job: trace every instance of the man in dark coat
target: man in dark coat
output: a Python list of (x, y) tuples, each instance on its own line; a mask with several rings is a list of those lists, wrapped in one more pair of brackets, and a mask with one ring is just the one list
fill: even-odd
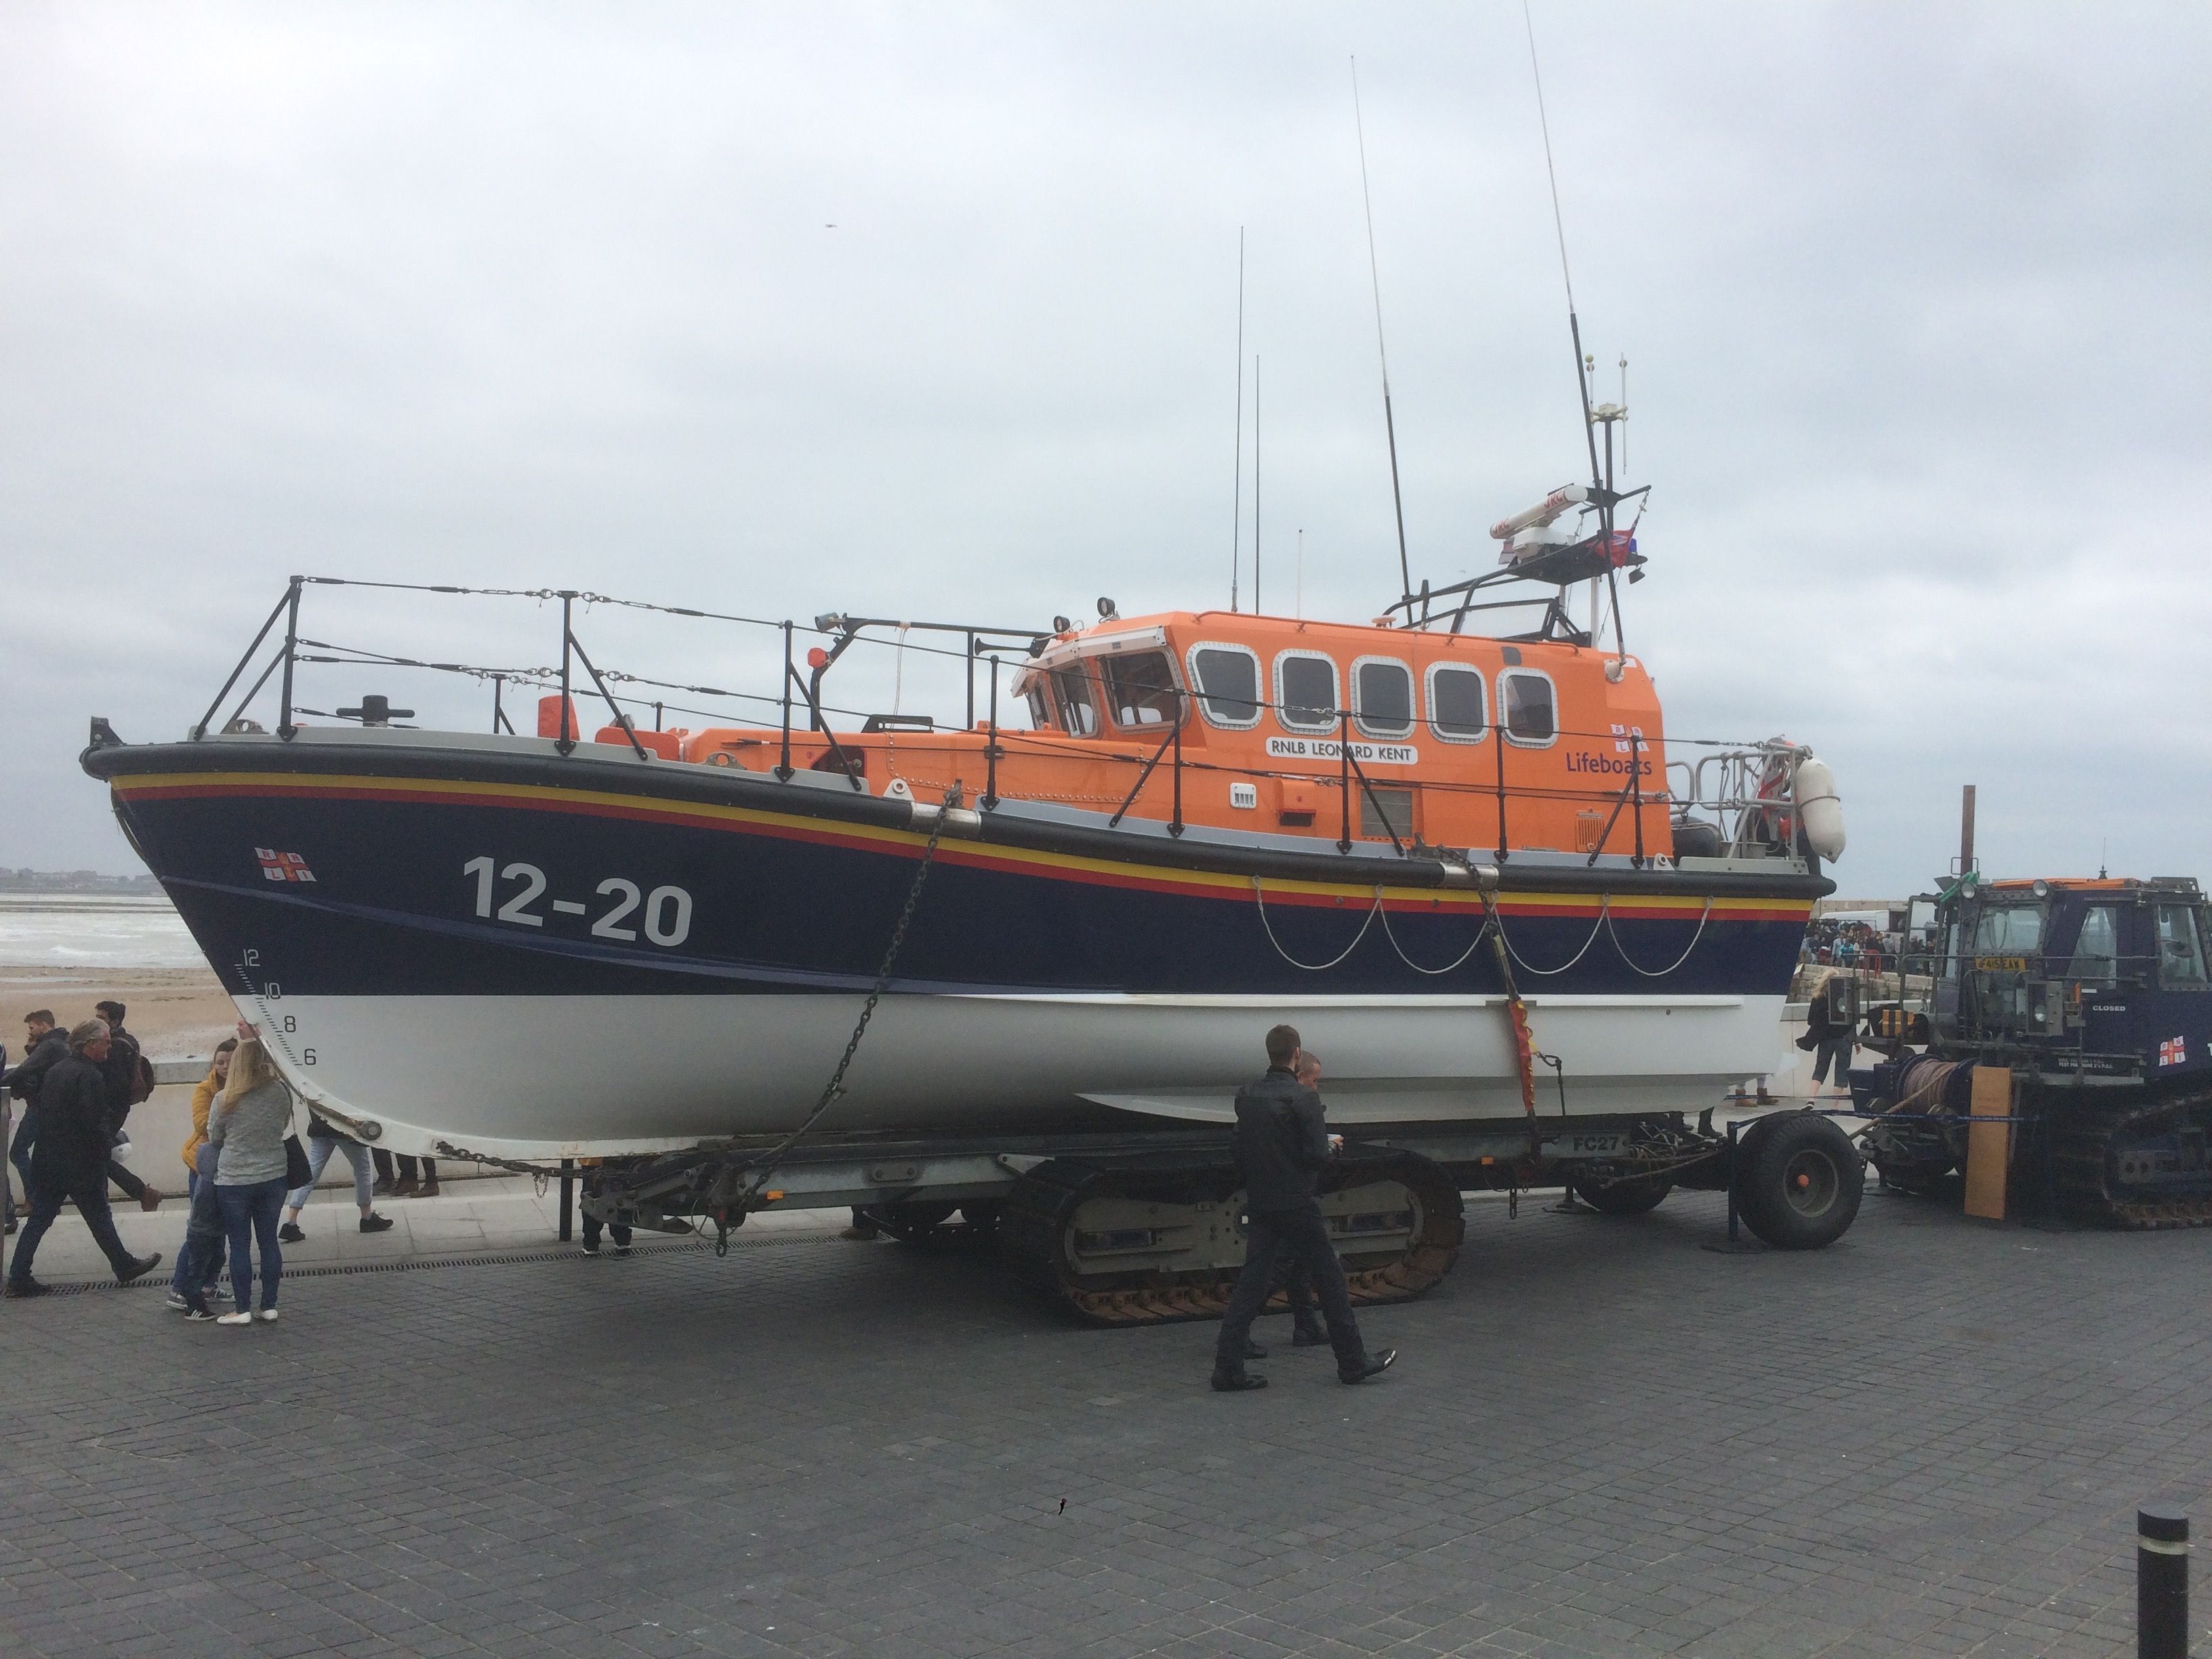
[(58, 1028), (52, 1011), (42, 1009), (27, 1014), (25, 1060), (6, 1075), (7, 1093), (24, 1103), (20, 1119), (7, 1150), (7, 1158), (17, 1171), (28, 1202), (31, 1155), (36, 1139), (36, 1104), (40, 1085), (47, 1070), (69, 1053), (65, 1034)]
[(39, 1134), (32, 1153), (28, 1219), (24, 1224), (8, 1275), (6, 1291), (9, 1297), (36, 1296), (45, 1290), (31, 1275), (34, 1252), (66, 1200), (73, 1201), (110, 1262), (119, 1283), (128, 1283), (159, 1265), (161, 1255), (132, 1257), (116, 1232), (106, 1192), (110, 1146), (109, 1109), (101, 1066), (110, 1054), (109, 1032), (103, 1022), (90, 1019), (71, 1030), (68, 1054), (46, 1070), (39, 1085)]
[[(124, 1030), (125, 1004), (108, 1000), (94, 1004), (95, 1016), (107, 1025), (110, 1035), (109, 1054), (100, 1068), (107, 1091), (110, 1146), (120, 1140), (130, 1110), (150, 1094), (152, 1077), (136, 1037)], [(106, 1164), (106, 1177), (149, 1212), (158, 1208), (163, 1195), (134, 1174), (111, 1153)]]
[(1265, 1355), (1254, 1351), (1249, 1329), (1269, 1290), (1279, 1254), (1289, 1254), (1305, 1269), (1322, 1305), (1341, 1382), (1359, 1383), (1385, 1370), (1396, 1358), (1393, 1349), (1370, 1355), (1363, 1346), (1341, 1265), (1332, 1247), (1316, 1198), (1317, 1178), (1340, 1142), (1328, 1133), (1319, 1095), (1296, 1078), (1302, 1042), (1296, 1029), (1278, 1024), (1267, 1033), (1268, 1073), (1237, 1094), (1235, 1156), (1246, 1185), (1248, 1255), (1220, 1328), (1212, 1385), (1218, 1391), (1235, 1391), (1265, 1387), (1267, 1379), (1246, 1372), (1245, 1359)]

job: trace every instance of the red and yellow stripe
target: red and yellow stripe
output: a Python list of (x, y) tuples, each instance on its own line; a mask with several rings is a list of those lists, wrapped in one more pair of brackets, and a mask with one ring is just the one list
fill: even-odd
[[(210, 771), (129, 775), (112, 781), (114, 793), (132, 803), (220, 799), (351, 801), (521, 810), (717, 830), (908, 856), (918, 855), (927, 838), (916, 831), (831, 822), (800, 814), (565, 787), (396, 777)], [(1034, 849), (940, 842), (937, 858), (951, 865), (1184, 896), (1247, 899), (1253, 894), (1250, 877)], [(1804, 922), (1813, 908), (1810, 898), (1704, 897), (1694, 895), (1563, 894), (1501, 890), (1496, 902), (1507, 915), (1593, 918), (1607, 901), (1613, 915), (1629, 920), (1696, 920), (1710, 910), (1713, 921)], [(1376, 902), (1372, 883), (1262, 879), (1266, 902), (1320, 908), (1364, 907)], [(1389, 912), (1480, 911), (1482, 896), (1468, 890), (1386, 885), (1382, 902)]]

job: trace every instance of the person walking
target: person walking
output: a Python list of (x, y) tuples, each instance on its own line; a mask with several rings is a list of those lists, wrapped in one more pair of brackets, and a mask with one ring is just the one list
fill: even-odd
[(25, 1058), (7, 1077), (9, 1096), (25, 1103), (23, 1112), (9, 1147), (8, 1157), (22, 1182), (27, 1202), (29, 1195), (31, 1157), (36, 1139), (36, 1107), (40, 1083), (49, 1068), (70, 1053), (66, 1035), (58, 1027), (52, 1011), (40, 1009), (25, 1016), (27, 1035)]
[(207, 1143), (207, 1122), (213, 1103), (227, 1084), (232, 1057), (240, 1039), (233, 1036), (216, 1046), (208, 1074), (195, 1088), (191, 1102), (191, 1129), (180, 1152), (188, 1173), (187, 1193), (189, 1206), (185, 1238), (179, 1251), (167, 1305), (188, 1313), (204, 1303), (220, 1279), (224, 1261), (221, 1213), (210, 1173), (201, 1173), (201, 1152)]
[[(1328, 1333), (1316, 1317), (1310, 1275), (1295, 1253), (1285, 1249), (1279, 1255), (1275, 1283), (1282, 1288), (1292, 1318), (1292, 1346), (1304, 1347), (1324, 1346), (1328, 1340)], [(1319, 1056), (1302, 1048), (1296, 1072), (1297, 1082), (1318, 1093), (1322, 1066)]]
[(106, 1167), (106, 1177), (148, 1212), (158, 1209), (164, 1195), (130, 1170), (114, 1156), (113, 1148), (125, 1140), (125, 1125), (131, 1108), (149, 1097), (154, 1086), (151, 1070), (136, 1038), (124, 1028), (125, 1005), (112, 1000), (95, 1003), (94, 1013), (110, 1030), (109, 1057), (101, 1065), (108, 1100), (110, 1154)]
[[(246, 1036), (235, 1050), (223, 1093), (210, 1114), (208, 1140), (219, 1152), (214, 1181), (228, 1237), (235, 1311), (221, 1316), (216, 1322), (235, 1326), (276, 1319), (282, 1258), (277, 1228), (287, 1187), (284, 1143), (293, 1117), (294, 1100), (258, 1036)], [(258, 1312), (252, 1308), (252, 1250), (257, 1243), (260, 1254), (261, 1303)]]
[(360, 1232), (369, 1235), (391, 1229), (394, 1223), (374, 1212), (373, 1200), (374, 1170), (368, 1146), (345, 1133), (311, 1109), (307, 1148), (308, 1174), (307, 1181), (287, 1196), (289, 1212), (277, 1234), (281, 1243), (304, 1243), (306, 1235), (298, 1224), (304, 1206), (334, 1152), (343, 1152), (352, 1171)]
[[(8, 1072), (6, 1044), (0, 1042), (0, 1154), (4, 1154), (12, 1139), (11, 1096), (3, 1085)], [(6, 1236), (15, 1235), (18, 1226), (12, 1181), (8, 1177), (8, 1165), (0, 1163), (0, 1221), (5, 1224), (0, 1230)]]
[(160, 1253), (137, 1258), (127, 1250), (117, 1233), (106, 1191), (108, 1152), (108, 1108), (102, 1066), (109, 1054), (108, 1030), (103, 1021), (85, 1020), (69, 1033), (66, 1054), (45, 1069), (38, 1087), (39, 1133), (31, 1154), (28, 1218), (23, 1226), (7, 1279), (6, 1294), (17, 1298), (43, 1294), (46, 1288), (32, 1275), (35, 1252), (65, 1200), (73, 1201), (121, 1284), (128, 1284), (160, 1265)]
[(1341, 1266), (1330, 1243), (1316, 1198), (1318, 1176), (1342, 1143), (1328, 1133), (1319, 1094), (1297, 1079), (1302, 1042), (1296, 1028), (1279, 1024), (1267, 1033), (1267, 1073), (1238, 1091), (1234, 1155), (1246, 1184), (1248, 1255), (1222, 1321), (1211, 1384), (1217, 1391), (1240, 1391), (1266, 1387), (1267, 1379), (1246, 1371), (1246, 1360), (1266, 1356), (1250, 1340), (1250, 1327), (1269, 1291), (1279, 1253), (1287, 1250), (1309, 1273), (1324, 1313), (1341, 1382), (1357, 1384), (1379, 1374), (1395, 1361), (1396, 1350), (1365, 1351)]
[(1835, 1086), (1848, 1095), (1850, 1066), (1855, 1056), (1855, 1020), (1837, 1017), (1832, 1009), (1829, 987), (1838, 983), (1832, 980), (1813, 997), (1808, 1006), (1807, 1032), (1798, 1042), (1801, 1048), (1814, 1051), (1814, 1064), (1808, 1097), (1808, 1103), (1820, 1098), (1822, 1085), (1832, 1079)]

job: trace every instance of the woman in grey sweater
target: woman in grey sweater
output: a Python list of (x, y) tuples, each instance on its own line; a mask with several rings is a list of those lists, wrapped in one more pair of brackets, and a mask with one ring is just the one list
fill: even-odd
[[(210, 1115), (207, 1142), (218, 1150), (214, 1184), (228, 1234), (235, 1311), (221, 1316), (216, 1322), (236, 1326), (275, 1320), (282, 1263), (277, 1227), (286, 1191), (286, 1157), (283, 1142), (293, 1119), (293, 1097), (257, 1036), (241, 1040), (234, 1055), (224, 1092)], [(252, 1269), (248, 1245), (259, 1243), (261, 1299), (258, 1316), (251, 1308)]]

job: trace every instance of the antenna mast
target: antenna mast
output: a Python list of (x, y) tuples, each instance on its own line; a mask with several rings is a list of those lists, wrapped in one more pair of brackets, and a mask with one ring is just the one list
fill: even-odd
[(1592, 498), (1598, 505), (1608, 561), (1607, 574), (1616, 635), (1616, 661), (1625, 659), (1616, 572), (1612, 565), (1614, 499), (1599, 464), (1595, 421), (1589, 390), (1590, 364), (1583, 349), (1566, 244), (1529, 2), (1522, 0), (1547, 166), (1547, 176), (1570, 316), (1571, 332), (1592, 481)]
[(1243, 331), (1245, 228), (1240, 225), (1237, 300), (1237, 367), (1232, 522), (1231, 613), (1238, 611), (1238, 574), (1241, 563), (1242, 395), (1243, 380), (1242, 343)]
[(1379, 289), (1379, 269), (1376, 255), (1371, 203), (1364, 143), (1364, 122), (1361, 112), (1355, 54), (1351, 60), (1355, 114), (1366, 227), (1370, 258), (1370, 276), (1377, 326), (1378, 349), (1386, 416), (1386, 436), (1388, 441), (1401, 578), (1401, 598), (1411, 597), (1411, 585), (1398, 466), (1395, 441), (1395, 428)]
[(1255, 577), (1255, 614), (1260, 612), (1261, 574), (1261, 425), (1260, 356), (1255, 354), (1253, 380), (1255, 398), (1255, 533), (1254, 555)]

